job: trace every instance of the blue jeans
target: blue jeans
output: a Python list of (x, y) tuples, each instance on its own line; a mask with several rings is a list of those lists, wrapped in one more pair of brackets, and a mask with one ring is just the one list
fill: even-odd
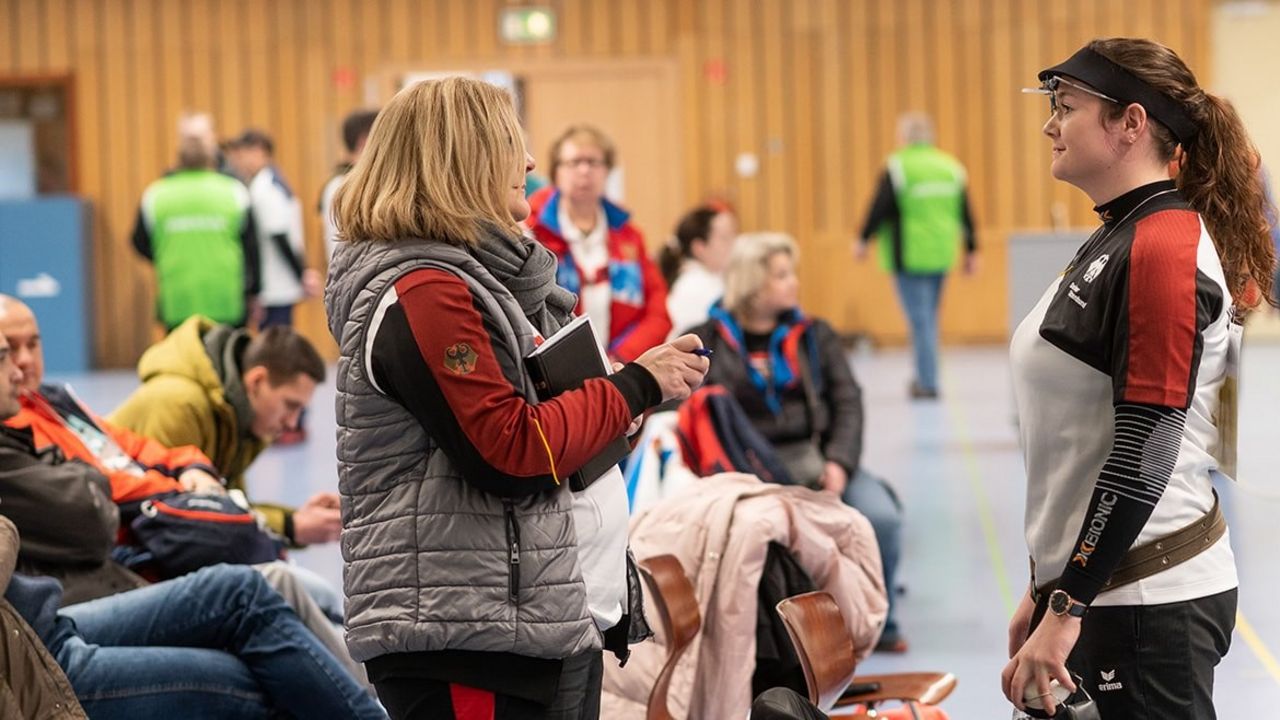
[(258, 329), (261, 330), (276, 326), (281, 326), (292, 327), (294, 306), (292, 305), (283, 305), (279, 306), (267, 306), (262, 320)]
[(914, 354), (917, 384), (926, 391), (937, 391), (938, 323), (938, 311), (945, 274), (914, 274), (900, 273), (895, 276), (900, 300), (910, 325)]
[(896, 640), (900, 635), (896, 614), (896, 574), (901, 552), (902, 507), (895, 493), (885, 480), (860, 468), (854, 477), (850, 478), (842, 497), (843, 502), (862, 513), (871, 524), (879, 547), (889, 605), (882, 640)]
[(276, 710), (304, 718), (386, 718), (381, 708), (318, 642), (261, 575), (248, 566), (216, 565), (173, 580), (62, 609), (61, 613), (75, 622), (78, 633), (50, 651), (63, 668), (87, 714), (94, 719), (169, 720), (176, 718), (267, 718)]

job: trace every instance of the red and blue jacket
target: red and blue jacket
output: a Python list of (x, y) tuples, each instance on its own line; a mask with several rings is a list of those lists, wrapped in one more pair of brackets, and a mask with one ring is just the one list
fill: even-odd
[[(666, 308), (667, 286), (659, 270), (648, 256), (642, 234), (629, 220), (629, 212), (602, 198), (608, 229), (607, 241), (609, 260), (607, 271), (612, 295), (609, 336), (607, 347), (610, 356), (621, 362), (630, 362), (647, 350), (664, 342), (672, 327)], [(535, 238), (558, 257), (557, 284), (577, 295), (581, 294), (583, 280), (559, 225), (560, 194), (554, 187), (548, 187), (534, 194), (529, 200), (533, 210), (529, 222)], [(582, 314), (580, 303), (575, 313)]]

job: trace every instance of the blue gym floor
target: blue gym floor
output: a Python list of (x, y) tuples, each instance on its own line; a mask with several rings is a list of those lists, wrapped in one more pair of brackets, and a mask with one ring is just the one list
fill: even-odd
[[(1006, 719), (1012, 712), (1000, 693), (999, 674), (1006, 661), (1006, 622), (1028, 576), (1022, 534), (1024, 475), (1014, 429), (1005, 348), (946, 348), (943, 360), (943, 400), (933, 404), (910, 403), (905, 396), (911, 368), (908, 354), (902, 350), (855, 354), (851, 360), (864, 389), (867, 417), (865, 466), (895, 483), (906, 506), (902, 619), (912, 649), (902, 656), (873, 656), (858, 669), (864, 673), (942, 669), (957, 674), (960, 686), (943, 705), (955, 720)], [(1270, 592), (1280, 587), (1280, 569), (1274, 559), (1277, 520), (1280, 516), (1280, 486), (1271, 482), (1280, 463), (1274, 408), (1280, 405), (1280, 343), (1252, 340), (1244, 358), (1240, 431), (1241, 482), (1221, 489), (1241, 578), (1240, 615), (1230, 653), (1218, 670), (1216, 692), (1220, 718), (1280, 717), (1280, 606)], [(298, 446), (271, 449), (251, 468), (249, 484), (254, 498), (298, 504), (314, 491), (335, 488), (333, 386), (329, 381), (317, 393), (307, 419), (309, 440)], [(104, 412), (113, 408), (137, 383), (131, 372), (101, 372), (58, 380), (71, 381), (89, 406)], [(336, 545), (294, 553), (296, 561), (340, 585), (341, 561)]]

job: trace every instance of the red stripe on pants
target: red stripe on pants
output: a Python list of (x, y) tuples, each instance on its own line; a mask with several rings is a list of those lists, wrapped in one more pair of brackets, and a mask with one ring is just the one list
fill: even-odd
[(450, 690), (453, 709), (456, 720), (495, 720), (495, 695), (491, 692), (481, 690), (457, 684), (450, 684)]

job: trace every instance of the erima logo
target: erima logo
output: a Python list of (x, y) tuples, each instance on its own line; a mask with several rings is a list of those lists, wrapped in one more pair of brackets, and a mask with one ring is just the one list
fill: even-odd
[(1100, 671), (1100, 675), (1103, 682), (1098, 685), (1098, 690), (1102, 692), (1109, 692), (1123, 689), (1123, 684), (1119, 682), (1114, 682), (1116, 675), (1116, 670), (1108, 671)]
[(1083, 280), (1087, 283), (1093, 282), (1104, 268), (1109, 260), (1109, 255), (1104, 254), (1091, 263), (1083, 276)]
[(1078, 551), (1070, 562), (1086, 568), (1088, 561), (1095, 549), (1101, 534), (1104, 530), (1119, 496), (1113, 493), (1104, 493), (1100, 498), (1099, 507), (1091, 519), (1085, 536), (1081, 542)]

